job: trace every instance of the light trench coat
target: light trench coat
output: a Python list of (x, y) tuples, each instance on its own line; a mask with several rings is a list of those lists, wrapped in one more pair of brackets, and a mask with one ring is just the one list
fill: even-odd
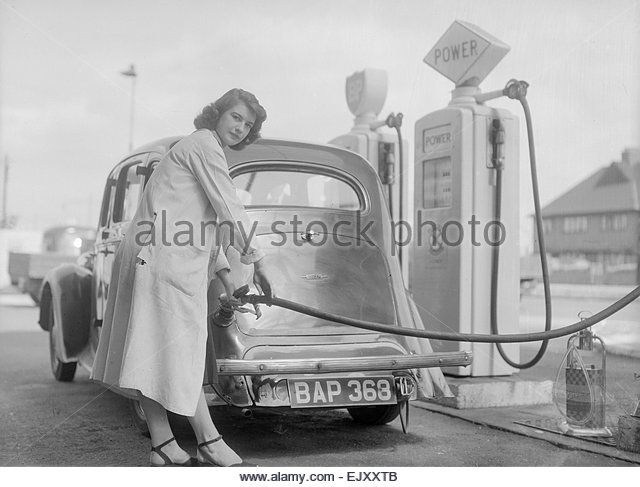
[(167, 410), (186, 416), (194, 416), (204, 376), (207, 332), (207, 288), (210, 274), (228, 265), (221, 249), (220, 232), (214, 222), (225, 222), (224, 229), (234, 228), (223, 241), (239, 250), (243, 264), (251, 264), (264, 256), (254, 241), (246, 241), (245, 235), (251, 235), (251, 227), (228, 172), (226, 158), (216, 135), (210, 130), (200, 129), (178, 142), (158, 164), (143, 193), (141, 202), (116, 252), (101, 333), (92, 372), (91, 378), (106, 385), (135, 390), (163, 405)]

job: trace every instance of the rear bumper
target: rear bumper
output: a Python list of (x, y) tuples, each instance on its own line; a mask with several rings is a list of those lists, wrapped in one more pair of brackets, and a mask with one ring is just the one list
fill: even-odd
[(424, 368), (458, 366), (469, 366), (472, 361), (472, 353), (465, 351), (460, 352), (444, 352), (419, 355), (397, 355), (347, 358), (307, 359), (246, 360), (234, 359), (217, 359), (218, 374), (227, 376), (240, 375), (259, 376), (275, 374), (315, 374), (374, 371), (388, 371)]

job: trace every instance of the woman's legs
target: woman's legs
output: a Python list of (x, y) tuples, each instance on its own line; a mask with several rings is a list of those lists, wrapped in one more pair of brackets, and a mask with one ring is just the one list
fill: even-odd
[[(174, 436), (169, 423), (166, 409), (157, 402), (138, 393), (139, 400), (142, 408), (145, 414), (150, 433), (152, 446), (158, 446)], [(189, 460), (190, 456), (187, 452), (180, 448), (177, 442), (173, 441), (162, 448), (162, 452), (166, 454), (174, 463), (181, 463)], [(150, 461), (153, 464), (163, 464), (164, 460), (155, 452), (151, 452)]]
[[(203, 390), (201, 390), (195, 414), (193, 417), (189, 417), (188, 419), (195, 433), (198, 444), (217, 438), (219, 433), (212, 420), (206, 401)], [(199, 453), (206, 459), (221, 466), (226, 466), (243, 461), (223, 440), (220, 440), (201, 448)]]

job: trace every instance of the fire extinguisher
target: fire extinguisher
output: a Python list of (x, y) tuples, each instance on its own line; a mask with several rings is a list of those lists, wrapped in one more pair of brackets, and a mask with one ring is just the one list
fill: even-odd
[(612, 432), (606, 426), (605, 416), (606, 400), (606, 349), (603, 340), (592, 332), (589, 327), (569, 337), (567, 344), (567, 351), (559, 368), (554, 387), (554, 401), (565, 419), (559, 426), (564, 433), (579, 436), (612, 436)]

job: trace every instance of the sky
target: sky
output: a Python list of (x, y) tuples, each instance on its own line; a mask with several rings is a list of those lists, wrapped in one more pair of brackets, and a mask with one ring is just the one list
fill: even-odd
[[(547, 204), (599, 168), (618, 160), (625, 147), (640, 147), (640, 0), (517, 0), (402, 0), (247, 1), (237, 0), (101, 0), (0, 0), (0, 154), (9, 167), (7, 210), (23, 229), (42, 229), (55, 224), (71, 223), (95, 225), (105, 178), (111, 168), (128, 153), (132, 80), (120, 73), (135, 64), (134, 146), (170, 135), (191, 133), (194, 115), (233, 86), (254, 92), (269, 113), (262, 136), (324, 142), (350, 131), (353, 123), (344, 95), (346, 77), (367, 67), (387, 70), (388, 92), (381, 118), (394, 111), (404, 113), (403, 132), (412, 148), (415, 120), (448, 104), (454, 84), (421, 61), (455, 19), (474, 23), (512, 48), (480, 86), (483, 91), (499, 90), (513, 77), (530, 83), (528, 98), (533, 118), (542, 205)], [(511, 111), (521, 119), (520, 212), (525, 226), (533, 207), (523, 115), (518, 103), (505, 99), (487, 103)], [(407, 170), (413, 168), (410, 150)]]

